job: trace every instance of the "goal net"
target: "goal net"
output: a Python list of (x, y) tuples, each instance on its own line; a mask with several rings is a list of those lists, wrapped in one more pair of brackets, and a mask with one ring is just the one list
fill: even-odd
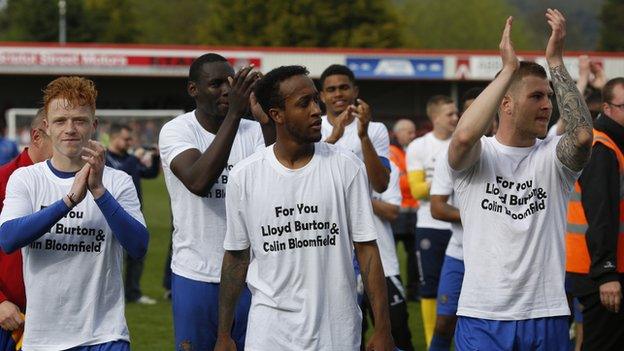
[[(109, 140), (109, 130), (112, 123), (116, 123), (127, 124), (132, 130), (135, 148), (150, 148), (156, 145), (158, 141), (158, 135), (162, 126), (168, 121), (178, 115), (185, 112), (182, 110), (152, 110), (130, 109), (98, 109), (95, 114), (98, 119), (98, 127), (96, 131), (96, 138), (107, 147)], [(28, 145), (30, 141), (30, 125), (32, 120), (37, 113), (37, 109), (31, 108), (13, 108), (6, 111), (5, 115), (7, 124), (7, 137), (12, 140), (16, 141), (20, 149)]]

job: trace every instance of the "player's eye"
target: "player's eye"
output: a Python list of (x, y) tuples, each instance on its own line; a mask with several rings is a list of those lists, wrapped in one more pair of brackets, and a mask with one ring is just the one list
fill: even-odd
[(300, 100), (299, 99), (297, 106), (304, 108), (308, 106), (310, 102), (310, 98), (304, 98)]

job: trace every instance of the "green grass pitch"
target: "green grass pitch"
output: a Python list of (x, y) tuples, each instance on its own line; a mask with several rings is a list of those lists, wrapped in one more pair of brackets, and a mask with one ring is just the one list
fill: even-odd
[[(126, 316), (130, 332), (132, 350), (139, 351), (170, 350), (174, 349), (172, 315), (170, 302), (163, 297), (164, 291), (162, 284), (163, 272), (171, 233), (170, 222), (170, 208), (168, 195), (165, 186), (163, 176), (156, 179), (143, 181), (144, 205), (143, 212), (145, 216), (151, 236), (142, 282), (142, 289), (144, 294), (157, 299), (157, 304), (152, 306), (130, 304), (126, 305)], [(413, 341), (416, 350), (425, 350), (419, 303), (409, 302), (409, 309), (410, 318), (409, 322)], [(399, 247), (399, 256), (403, 280), (405, 283), (405, 256), (402, 247)]]

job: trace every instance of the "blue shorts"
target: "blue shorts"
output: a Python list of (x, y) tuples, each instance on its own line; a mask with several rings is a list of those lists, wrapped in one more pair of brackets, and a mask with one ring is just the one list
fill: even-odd
[(455, 316), (457, 311), (459, 297), (461, 290), (464, 274), (464, 261), (449, 256), (445, 256), (438, 289), (437, 302), (437, 315)]
[(452, 234), (450, 230), (445, 230), (426, 228), (416, 228), (416, 251), (420, 272), (420, 295), (424, 298), (435, 298), (437, 294), (439, 279), (447, 245)]
[(3, 330), (5, 329), (0, 328), (0, 351), (16, 351), (16, 342), (13, 337), (11, 331)]
[[(216, 342), (218, 326), (218, 308), (219, 284), (196, 281), (172, 273), (172, 301), (175, 343), (175, 350), (213, 350)], [(238, 349), (243, 351), (247, 324), (247, 320), (251, 297), (250, 291), (245, 287), (242, 292), (237, 303), (232, 331), (232, 338), (236, 343)]]
[(460, 351), (485, 350), (492, 351), (506, 351), (510, 350), (521, 351), (538, 351), (567, 350), (569, 346), (568, 316), (562, 316), (513, 321), (502, 321), (472, 318), (459, 316), (455, 336), (455, 350)]
[(118, 341), (113, 341), (100, 344), (85, 346), (81, 346), (75, 347), (65, 351), (130, 351), (130, 346), (129, 342), (122, 340), (116, 340)]

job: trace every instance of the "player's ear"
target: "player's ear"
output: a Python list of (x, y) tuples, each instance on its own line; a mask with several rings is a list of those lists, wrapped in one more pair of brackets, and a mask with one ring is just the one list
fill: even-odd
[(195, 98), (197, 95), (197, 85), (196, 83), (192, 81), (188, 81), (187, 86), (187, 92), (190, 97)]
[(506, 93), (501, 102), (500, 109), (505, 115), (511, 115), (511, 113), (513, 109), (513, 101), (510, 95)]
[(269, 116), (275, 123), (276, 124), (283, 124), (284, 120), (283, 116), (283, 112), (281, 109), (277, 108), (270, 108), (268, 112)]
[(42, 137), (41, 135), (42, 131), (40, 129), (36, 128), (30, 130), (30, 135), (31, 143), (34, 145), (38, 146)]
[(359, 97), (359, 87), (353, 83), (352, 83), (353, 85), (354, 97), (357, 98)]

